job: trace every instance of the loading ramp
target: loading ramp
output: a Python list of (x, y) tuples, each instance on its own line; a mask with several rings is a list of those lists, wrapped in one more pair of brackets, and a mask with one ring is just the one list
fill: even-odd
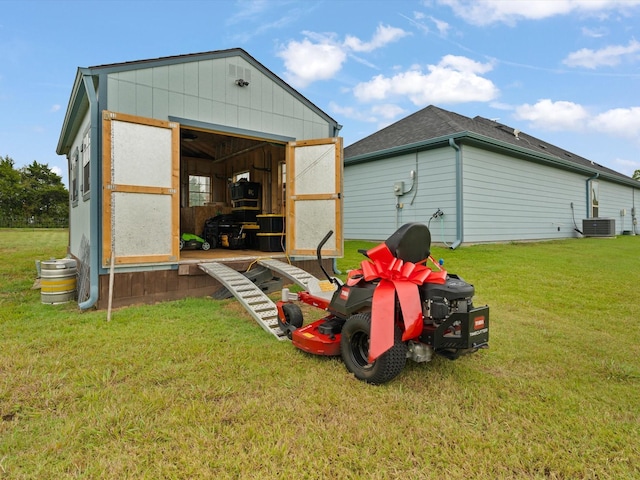
[(216, 262), (200, 263), (199, 268), (220, 282), (241, 304), (264, 330), (273, 335), (279, 340), (283, 340), (287, 339), (286, 334), (278, 327), (278, 316), (277, 307), (265, 293), (253, 282), (241, 273), (221, 263)]
[[(264, 330), (272, 334), (279, 340), (286, 340), (287, 336), (278, 325), (278, 316), (277, 307), (258, 285), (248, 277), (237, 271), (219, 262), (199, 263), (199, 268), (222, 284), (241, 304)], [(257, 263), (287, 278), (297, 285), (312, 293), (323, 296), (332, 295), (333, 285), (327, 281), (322, 281), (304, 270), (284, 262), (273, 259), (259, 259)]]
[(272, 258), (267, 259), (260, 259), (256, 262), (262, 266), (266, 267), (278, 274), (282, 275), (312, 294), (330, 299), (336, 286), (328, 280), (321, 280), (313, 275), (298, 267)]

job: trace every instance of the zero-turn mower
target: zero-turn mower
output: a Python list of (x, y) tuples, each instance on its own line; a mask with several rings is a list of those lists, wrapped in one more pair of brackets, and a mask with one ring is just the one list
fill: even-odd
[[(420, 223), (408, 223), (401, 227), (384, 242), (368, 251), (361, 251), (367, 258), (361, 262), (361, 269), (349, 272), (346, 284), (330, 276), (322, 266), (321, 249), (333, 233), (329, 232), (317, 246), (317, 257), (323, 272), (335, 288), (330, 298), (322, 290), (292, 293), (285, 289), (282, 300), (277, 302), (279, 326), (299, 349), (312, 354), (331, 356), (341, 356), (348, 370), (359, 379), (372, 384), (382, 384), (395, 378), (404, 368), (407, 358), (417, 362), (429, 362), (436, 353), (453, 360), (464, 354), (488, 347), (489, 327), (489, 306), (475, 307), (473, 303), (474, 287), (456, 275), (448, 273), (430, 255), (431, 237), (428, 227)], [(328, 315), (305, 326), (302, 311), (297, 302), (302, 302), (326, 311)]]

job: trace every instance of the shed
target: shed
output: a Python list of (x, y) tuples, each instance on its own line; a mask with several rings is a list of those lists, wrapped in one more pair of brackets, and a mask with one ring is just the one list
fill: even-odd
[[(79, 299), (80, 308), (106, 307), (106, 293), (111, 290), (114, 306), (210, 294), (221, 286), (197, 267), (199, 262), (214, 258), (242, 270), (259, 256), (279, 256), (312, 268), (316, 263), (308, 260), (329, 228), (336, 232), (323, 251), (327, 258), (342, 256), (342, 143), (337, 122), (241, 48), (103, 65), (78, 69), (59, 138), (57, 153), (67, 156), (69, 167), (70, 213), (69, 254), (80, 262)], [(212, 248), (202, 251), (200, 242), (181, 242), (184, 234), (200, 236)], [(116, 287), (108, 288), (111, 273)], [(196, 246), (196, 250), (185, 250), (183, 246)]]
[(345, 148), (345, 198), (344, 213), (346, 238), (377, 240), (385, 238), (399, 226), (410, 221), (426, 222), (432, 230), (433, 240), (454, 248), (463, 243), (516, 241), (554, 239), (588, 235), (611, 236), (624, 233), (636, 234), (636, 211), (640, 196), (640, 182), (566, 150), (496, 121), (480, 117), (469, 118), (434, 106), (429, 106)]

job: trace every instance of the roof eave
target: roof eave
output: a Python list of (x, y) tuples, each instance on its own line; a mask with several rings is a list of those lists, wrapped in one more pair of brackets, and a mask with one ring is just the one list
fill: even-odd
[(640, 187), (640, 182), (633, 179), (611, 174), (607, 171), (596, 166), (590, 167), (578, 164), (553, 155), (536, 152), (527, 148), (521, 147), (489, 137), (472, 132), (466, 132), (465, 138), (470, 144), (475, 143), (483, 147), (492, 146), (495, 150), (512, 152), (519, 156), (528, 160), (583, 174), (590, 176), (599, 175), (599, 177), (621, 184), (631, 186), (636, 188)]
[(443, 147), (449, 145), (449, 139), (459, 142), (491, 149), (502, 152), (508, 152), (528, 160), (549, 165), (567, 170), (585, 174), (591, 176), (599, 174), (600, 178), (605, 178), (612, 181), (638, 188), (640, 183), (630, 178), (628, 181), (624, 178), (612, 175), (596, 167), (591, 168), (568, 161), (552, 155), (540, 153), (470, 131), (463, 131), (418, 142), (350, 157), (344, 160), (345, 166), (372, 161), (385, 157), (402, 155), (406, 153)]
[(78, 68), (78, 69), (65, 115), (61, 131), (56, 150), (57, 155), (67, 155), (69, 151), (82, 119), (82, 115), (88, 108), (88, 98), (83, 79), (84, 75), (90, 73), (90, 70), (85, 68)]

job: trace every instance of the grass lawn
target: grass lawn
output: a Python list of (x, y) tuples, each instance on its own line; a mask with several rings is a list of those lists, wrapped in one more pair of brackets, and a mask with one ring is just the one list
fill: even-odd
[[(34, 261), (65, 257), (67, 230), (0, 230), (0, 479), (124, 478), (147, 479), (199, 478), (368, 479), (410, 478), (423, 479), (639, 479), (640, 471), (640, 237), (625, 236), (614, 239), (579, 239), (538, 243), (471, 246), (452, 251), (434, 247), (434, 257), (445, 259), (445, 267), (476, 286), (476, 304), (491, 305), (490, 349), (454, 361), (438, 358), (427, 364), (410, 363), (393, 382), (375, 387), (356, 380), (337, 359), (310, 356), (266, 333), (232, 300), (220, 302), (202, 298), (115, 310), (108, 324), (105, 311), (79, 312), (76, 304), (42, 305), (39, 290), (32, 290), (35, 274)], [(344, 271), (360, 264), (356, 249), (373, 245), (365, 242), (346, 242), (347, 256), (337, 264)]]

